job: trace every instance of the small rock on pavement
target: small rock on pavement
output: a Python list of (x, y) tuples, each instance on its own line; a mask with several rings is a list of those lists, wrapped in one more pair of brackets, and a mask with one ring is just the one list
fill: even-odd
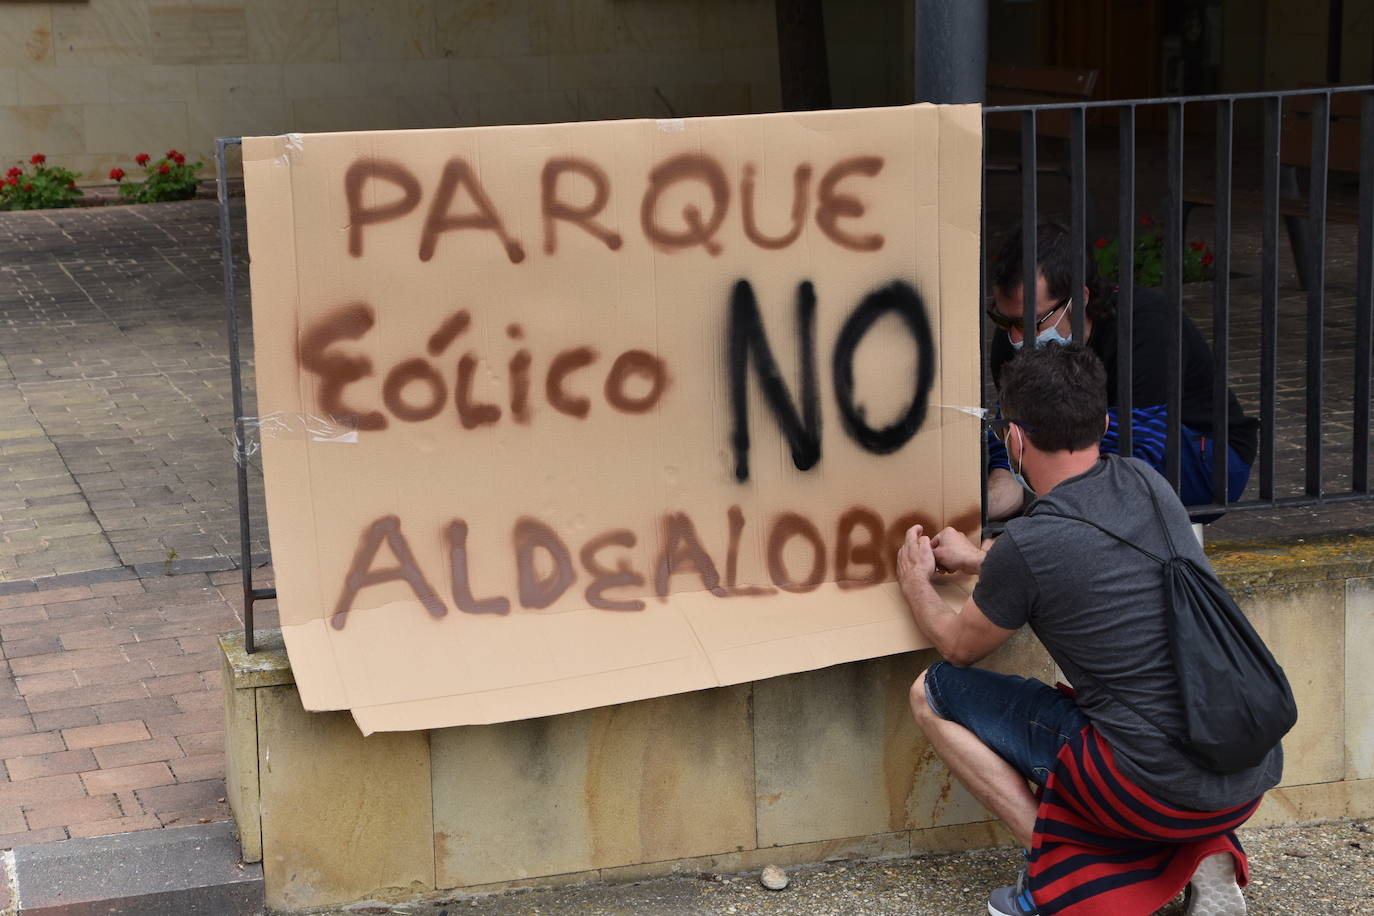
[(776, 891), (785, 889), (790, 884), (790, 879), (783, 869), (774, 865), (769, 865), (762, 870), (760, 877), (760, 883), (767, 889)]

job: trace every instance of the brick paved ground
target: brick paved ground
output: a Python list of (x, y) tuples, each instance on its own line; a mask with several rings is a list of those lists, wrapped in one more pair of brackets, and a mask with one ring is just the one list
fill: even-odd
[(238, 573), (220, 572), (63, 585), (0, 595), (0, 671), (0, 848), (53, 840), (224, 820), (229, 816), (224, 799), (223, 719), (217, 634), (243, 626), (237, 608)]
[[(213, 202), (195, 201), (151, 206), (4, 214), (0, 227), (0, 467), (0, 579), (22, 579), (115, 566), (160, 563), (171, 558), (222, 557), (238, 553), (237, 515), (231, 445), (232, 429), (217, 209)], [(254, 480), (254, 516), (262, 520), (260, 489)]]

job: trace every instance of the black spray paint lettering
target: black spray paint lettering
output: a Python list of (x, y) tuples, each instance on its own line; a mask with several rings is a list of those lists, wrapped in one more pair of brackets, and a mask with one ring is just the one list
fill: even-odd
[[(873, 454), (889, 454), (903, 447), (919, 430), (924, 421), (934, 377), (935, 355), (932, 334), (922, 298), (908, 283), (898, 281), (868, 294), (843, 323), (832, 350), (833, 392), (846, 434), (857, 444)], [(794, 465), (804, 471), (813, 468), (821, 459), (821, 414), (815, 363), (815, 336), (816, 294), (810, 281), (798, 284), (795, 326), (799, 365), (799, 387), (795, 400), (776, 363), (751, 284), (741, 279), (732, 290), (727, 325), (727, 382), (730, 394), (735, 475), (741, 484), (749, 479), (748, 455), (751, 444), (747, 407), (748, 372), (751, 361), (768, 410), (789, 444)], [(874, 324), (889, 312), (900, 318), (916, 343), (918, 359), (912, 379), (912, 400), (905, 414), (887, 427), (875, 429), (867, 421), (862, 405), (855, 404), (854, 361), (857, 349)]]

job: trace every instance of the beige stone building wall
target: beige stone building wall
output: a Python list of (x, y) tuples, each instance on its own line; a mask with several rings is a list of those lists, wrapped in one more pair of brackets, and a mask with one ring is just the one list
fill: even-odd
[(343, 130), (439, 127), (636, 117), (670, 117), (762, 112), (781, 107), (773, 0), (221, 0), (95, 0), (55, 3), (0, 2), (0, 162), (4, 165), (42, 151), (50, 163), (83, 172), (85, 182), (101, 181), (113, 165), (132, 170), (136, 153), (159, 154), (172, 147), (211, 161), (215, 137)]

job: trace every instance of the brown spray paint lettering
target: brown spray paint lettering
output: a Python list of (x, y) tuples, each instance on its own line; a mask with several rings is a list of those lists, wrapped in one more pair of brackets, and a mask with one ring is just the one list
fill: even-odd
[[(748, 521), (738, 505), (727, 511), (728, 545), (725, 560), (726, 577), (723, 582), (715, 559), (703, 544), (694, 520), (685, 511), (664, 514), (654, 540), (662, 545), (653, 562), (653, 594), (662, 602), (678, 584), (681, 590), (705, 590), (719, 598), (773, 595), (779, 590), (795, 593), (811, 592), (830, 578), (845, 590), (872, 586), (890, 580), (890, 563), (910, 526), (919, 523), (934, 531), (932, 519), (919, 511), (902, 514), (886, 527), (877, 511), (857, 505), (840, 514), (834, 525), (833, 555), (816, 521), (792, 511), (780, 513), (768, 522), (766, 565), (770, 584), (736, 584), (741, 537)], [(334, 629), (343, 629), (366, 588), (402, 581), (435, 621), (445, 617), (449, 610), (422, 569), (396, 515), (382, 516), (363, 530), (330, 621)], [(516, 570), (515, 599), (525, 611), (541, 611), (556, 604), (580, 578), (570, 548), (554, 527), (527, 515), (516, 520), (510, 535)], [(581, 596), (591, 608), (616, 612), (642, 611), (647, 605), (641, 598), (647, 576), (633, 568), (626, 552), (639, 542), (631, 530), (616, 527), (587, 539), (576, 553), (584, 573), (591, 577)], [(509, 615), (514, 603), (504, 595), (475, 598), (469, 560), (469, 525), (455, 518), (442, 531), (449, 563), (447, 574), (454, 605), (462, 613)], [(787, 544), (795, 538), (806, 542), (811, 562), (788, 566)], [(381, 556), (383, 543), (390, 550), (394, 565)], [(632, 589), (618, 597), (606, 594), (616, 589)]]
[[(440, 416), (448, 404), (450, 389), (457, 422), (467, 431), (499, 423), (503, 416), (503, 405), (478, 401), (474, 389), (480, 361), (478, 353), (467, 350), (456, 362), (452, 384), (436, 362), (473, 324), (466, 309), (446, 316), (424, 344), (428, 356), (404, 358), (382, 375), (381, 398), (384, 413), (358, 395), (346, 395), (346, 388), (375, 374), (373, 360), (361, 349), (345, 352), (343, 344), (354, 341), (360, 349), (377, 321), (374, 307), (364, 302), (351, 302), (332, 310), (305, 330), (298, 346), (300, 368), (319, 377), (315, 408), (319, 414), (364, 432), (387, 430), (392, 418), (405, 423), (425, 422)], [(605, 404), (621, 414), (644, 414), (658, 405), (672, 381), (664, 360), (646, 350), (632, 349), (618, 354), (605, 374), (600, 393)], [(543, 390), (547, 405), (562, 415), (582, 419), (592, 413), (592, 401), (582, 390), (595, 390), (583, 377), (603, 358), (594, 347), (580, 346), (558, 351), (546, 365)], [(530, 388), (534, 359), (531, 350), (521, 346), (508, 358), (509, 396), (505, 407), (514, 423), (531, 422)], [(522, 326), (512, 323), (506, 327), (506, 337), (518, 343), (526, 339)]]
[[(701, 247), (715, 257), (725, 248), (717, 237), (730, 213), (734, 191), (728, 170), (716, 157), (689, 152), (659, 162), (651, 168), (639, 193), (640, 232), (654, 249), (669, 253)], [(624, 250), (624, 237), (602, 221), (616, 191), (604, 167), (586, 158), (559, 156), (544, 162), (537, 175), (544, 254), (557, 254), (560, 222), (583, 231), (614, 252)], [(512, 265), (524, 262), (528, 256), (522, 243), (510, 235), (500, 202), (489, 196), (473, 166), (463, 157), (450, 157), (441, 170), (416, 243), (416, 258), (427, 263), (440, 252), (441, 242), (448, 233), (471, 231), (489, 233)], [(364, 257), (366, 235), (417, 210), (426, 199), (426, 184), (402, 162), (363, 156), (351, 163), (344, 173), (344, 195), (348, 210), (348, 253), (355, 258)], [(883, 235), (859, 227), (871, 200), (879, 197), (863, 181), (878, 178), (885, 164), (881, 157), (861, 154), (830, 163), (816, 184), (813, 220), (821, 235), (848, 252), (878, 252), (886, 242)], [(817, 168), (811, 163), (799, 163), (794, 170), (790, 226), (780, 234), (771, 234), (758, 225), (756, 165), (744, 162), (739, 190), (744, 237), (761, 250), (786, 249), (800, 238), (811, 203), (811, 179)], [(579, 186), (590, 191), (590, 201), (571, 203), (564, 190)], [(665, 200), (678, 201), (675, 213)]]

